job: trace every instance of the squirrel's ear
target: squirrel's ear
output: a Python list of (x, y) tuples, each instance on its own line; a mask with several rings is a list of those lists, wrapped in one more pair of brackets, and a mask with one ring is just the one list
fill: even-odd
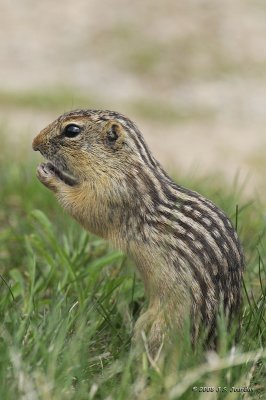
[(119, 137), (119, 126), (117, 124), (113, 123), (112, 123), (107, 131), (107, 136), (106, 134), (107, 139), (110, 143), (114, 143)]
[(123, 144), (125, 135), (123, 127), (117, 122), (112, 120), (108, 122), (106, 126), (105, 135), (106, 144), (109, 146), (113, 148), (119, 148)]

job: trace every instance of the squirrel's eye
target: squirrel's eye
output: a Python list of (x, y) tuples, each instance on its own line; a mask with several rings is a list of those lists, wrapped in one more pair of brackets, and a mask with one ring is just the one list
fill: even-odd
[(64, 130), (64, 135), (67, 137), (71, 138), (75, 137), (81, 132), (81, 128), (78, 126), (74, 124), (69, 124), (71, 125), (67, 125)]
[(116, 141), (118, 138), (117, 127), (118, 129), (117, 125), (112, 125), (110, 130), (108, 131), (107, 136), (108, 141), (112, 143)]

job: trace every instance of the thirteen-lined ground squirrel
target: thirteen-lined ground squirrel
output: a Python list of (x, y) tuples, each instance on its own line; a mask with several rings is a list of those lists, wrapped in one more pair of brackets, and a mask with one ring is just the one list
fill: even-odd
[(217, 311), (222, 302), (226, 314), (230, 320), (239, 307), (242, 275), (244, 262), (237, 234), (225, 214), (210, 201), (197, 193), (179, 186), (172, 181), (152, 155), (136, 125), (126, 117), (113, 111), (91, 110), (78, 110), (64, 114), (39, 133), (33, 142), (33, 149), (39, 151), (49, 161), (38, 166), (37, 175), (40, 181), (54, 192), (61, 205), (80, 223), (88, 230), (110, 241), (132, 257), (144, 283), (149, 302), (148, 308), (139, 318), (135, 327), (135, 339), (144, 329), (151, 349), (156, 349), (170, 326), (181, 329), (187, 316), (191, 315), (192, 335), (193, 341), (197, 337), (198, 329), (202, 320), (210, 334), (214, 330)]

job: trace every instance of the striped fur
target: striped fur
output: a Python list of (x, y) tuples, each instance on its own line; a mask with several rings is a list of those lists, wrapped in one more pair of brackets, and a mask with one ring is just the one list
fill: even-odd
[[(195, 342), (202, 321), (212, 335), (215, 331), (216, 315), (221, 303), (230, 321), (239, 308), (241, 297), (240, 293), (244, 261), (237, 234), (227, 216), (209, 200), (197, 193), (175, 184), (152, 155), (136, 125), (123, 115), (112, 111), (90, 110), (78, 110), (64, 114), (42, 131), (34, 140), (33, 147), (38, 150), (58, 168), (62, 168), (77, 178), (77, 184), (70, 188), (52, 175), (39, 174), (39, 180), (55, 192), (58, 199), (70, 214), (89, 230), (110, 240), (133, 258), (144, 282), (149, 302), (149, 307), (136, 324), (135, 337), (139, 338), (142, 330), (147, 333), (151, 347), (156, 350), (169, 327), (182, 328), (186, 315), (190, 313), (192, 320), (192, 337)], [(115, 123), (119, 128), (119, 146), (106, 146), (105, 131), (109, 123)], [(83, 127), (83, 134), (75, 140), (64, 138), (63, 128), (68, 122), (79, 124)]]

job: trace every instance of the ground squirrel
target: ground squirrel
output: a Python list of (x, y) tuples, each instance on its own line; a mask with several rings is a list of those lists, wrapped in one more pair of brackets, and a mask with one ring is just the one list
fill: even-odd
[(76, 110), (63, 115), (40, 132), (33, 141), (33, 149), (40, 152), (49, 161), (40, 165), (37, 170), (37, 178), (54, 193), (64, 209), (89, 231), (109, 240), (116, 246), (132, 257), (144, 283), (149, 302), (148, 309), (137, 319), (134, 338), (138, 339), (144, 330), (151, 349), (157, 349), (170, 326), (176, 329), (182, 329), (186, 316), (190, 316), (193, 341), (197, 336), (202, 321), (211, 335), (215, 328), (217, 312), (221, 303), (229, 321), (239, 308), (241, 296), (241, 284), (244, 261), (237, 234), (225, 214), (210, 201), (199, 194), (178, 185), (172, 181), (152, 155), (135, 123), (119, 113), (111, 111), (93, 110)]

